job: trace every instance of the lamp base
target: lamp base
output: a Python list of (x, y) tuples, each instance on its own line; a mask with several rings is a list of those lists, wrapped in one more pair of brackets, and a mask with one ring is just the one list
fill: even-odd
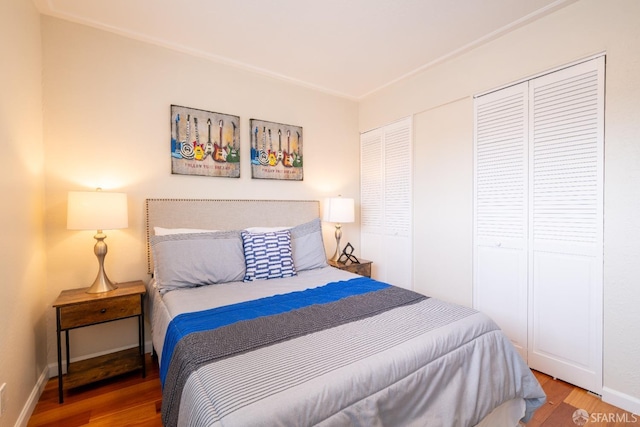
[(99, 273), (92, 285), (87, 289), (86, 293), (102, 293), (112, 291), (117, 289), (117, 285), (110, 281), (102, 270), (102, 275)]
[(341, 224), (337, 223), (335, 226), (336, 249), (334, 254), (330, 260), (330, 261), (334, 262), (338, 262), (339, 259), (341, 255), (340, 245), (340, 241), (342, 236)]
[(117, 287), (114, 283), (110, 281), (105, 272), (104, 267), (104, 261), (107, 251), (107, 246), (104, 240), (107, 236), (100, 229), (94, 237), (97, 241), (94, 247), (94, 253), (98, 259), (99, 269), (97, 276), (93, 283), (85, 293), (102, 293), (115, 290)]

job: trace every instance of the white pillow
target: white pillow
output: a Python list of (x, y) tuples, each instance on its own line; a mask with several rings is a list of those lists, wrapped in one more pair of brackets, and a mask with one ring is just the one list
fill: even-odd
[(200, 229), (182, 228), (173, 228), (153, 227), (154, 231), (154, 235), (159, 236), (171, 235), (178, 234), (187, 234), (198, 233), (215, 232), (219, 230)]
[(251, 227), (244, 229), (247, 231), (251, 233), (263, 233), (281, 231), (290, 229), (293, 227), (278, 226), (276, 227)]

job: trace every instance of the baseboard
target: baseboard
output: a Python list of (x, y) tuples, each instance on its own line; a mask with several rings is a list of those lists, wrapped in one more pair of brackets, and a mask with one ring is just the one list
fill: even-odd
[(37, 404), (42, 393), (49, 378), (47, 369), (44, 369), (39, 377), (22, 410), (15, 424), (15, 427), (26, 427), (33, 412)]
[(605, 402), (620, 408), (635, 415), (640, 418), (640, 399), (612, 389), (607, 387), (603, 387), (602, 400)]
[[(105, 351), (83, 356), (76, 358), (72, 358), (71, 361), (72, 362), (88, 359), (99, 356), (132, 348), (136, 347), (138, 346), (126, 346), (124, 347), (112, 349)], [(58, 377), (58, 370), (57, 361), (48, 365), (49, 378)], [(150, 353), (152, 348), (152, 341), (146, 341), (144, 346), (145, 350), (145, 353)], [(63, 374), (67, 373), (66, 372), (66, 359), (63, 359), (62, 362)]]

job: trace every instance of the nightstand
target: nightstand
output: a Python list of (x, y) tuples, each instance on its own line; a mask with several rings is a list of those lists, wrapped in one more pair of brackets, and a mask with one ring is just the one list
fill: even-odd
[(339, 269), (348, 271), (362, 276), (371, 277), (371, 267), (372, 261), (365, 260), (363, 259), (359, 259), (360, 263), (353, 263), (351, 262), (343, 263), (331, 261), (329, 259), (328, 264), (331, 266)]
[[(146, 289), (142, 280), (117, 284), (118, 288), (112, 291), (96, 294), (85, 293), (88, 288), (75, 289), (62, 291), (52, 306), (56, 308), (57, 336), (58, 382), (59, 402), (63, 404), (63, 390), (76, 387), (135, 370), (142, 369), (142, 377), (146, 376), (144, 357), (144, 303), (143, 299)], [(138, 317), (138, 348), (129, 349), (93, 358), (70, 363), (69, 344), (69, 330), (132, 317)], [(63, 377), (62, 368), (61, 333), (65, 331), (66, 361), (67, 374)]]

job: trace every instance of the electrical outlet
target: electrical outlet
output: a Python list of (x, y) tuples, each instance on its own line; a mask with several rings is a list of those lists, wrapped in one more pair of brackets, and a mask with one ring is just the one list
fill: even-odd
[(6, 400), (5, 395), (6, 383), (3, 383), (0, 387), (0, 417), (3, 415), (6, 409)]

